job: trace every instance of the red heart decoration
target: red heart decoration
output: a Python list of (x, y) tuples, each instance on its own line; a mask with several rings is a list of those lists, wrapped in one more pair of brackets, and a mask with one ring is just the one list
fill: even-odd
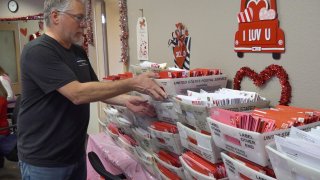
[(20, 28), (20, 33), (25, 36), (27, 35), (27, 28)]
[(287, 105), (290, 103), (291, 95), (291, 86), (288, 80), (288, 75), (282, 66), (272, 64), (266, 68), (258, 74), (254, 71), (252, 70), (248, 67), (243, 67), (236, 73), (233, 84), (234, 85), (234, 89), (239, 90), (241, 89), (241, 82), (244, 76), (248, 76), (254, 83), (255, 85), (259, 87), (263, 85), (270, 79), (274, 76), (278, 78), (282, 88), (281, 93), (279, 104), (283, 105)]
[(186, 59), (187, 50), (185, 45), (181, 43), (181, 45), (176, 46), (173, 48), (174, 58), (175, 56), (175, 61), (178, 66), (178, 67), (182, 69), (183, 67), (184, 62)]
[(268, 9), (268, 2), (265, 1), (267, 0), (261, 0), (255, 1), (257, 0), (252, 0), (247, 4), (247, 8), (250, 8), (248, 7), (252, 8), (253, 12), (253, 21), (260, 21), (259, 14), (261, 9), (264, 8)]

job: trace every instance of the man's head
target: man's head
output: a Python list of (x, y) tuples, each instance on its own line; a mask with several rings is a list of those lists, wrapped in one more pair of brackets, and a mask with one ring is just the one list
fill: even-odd
[(50, 32), (50, 33), (54, 34), (54, 37), (58, 37), (58, 39), (64, 43), (76, 43), (80, 41), (82, 37), (83, 30), (86, 26), (85, 7), (85, 0), (45, 0), (44, 5), (44, 18), (45, 24)]

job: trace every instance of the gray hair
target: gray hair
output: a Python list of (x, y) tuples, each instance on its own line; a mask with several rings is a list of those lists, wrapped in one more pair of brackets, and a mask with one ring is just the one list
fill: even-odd
[[(44, 3), (44, 10), (43, 15), (45, 23), (46, 26), (50, 26), (50, 19), (49, 17), (52, 12), (53, 11), (55, 10), (63, 12), (66, 11), (70, 8), (72, 0), (45, 0)], [(76, 0), (74, 1), (78, 1), (84, 4), (85, 4), (85, 0)]]

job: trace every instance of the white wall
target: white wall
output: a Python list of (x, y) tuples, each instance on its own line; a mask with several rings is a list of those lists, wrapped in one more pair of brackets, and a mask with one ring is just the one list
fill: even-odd
[(6, 18), (19, 17), (33, 15), (40, 13), (43, 11), (43, 4), (44, 0), (15, 0), (18, 2), (19, 8), (17, 12), (15, 13), (11, 13), (8, 9), (8, 4), (9, 0), (0, 0), (0, 5), (1, 3), (0, 10), (0, 17), (2, 18)]
[[(280, 60), (273, 60), (271, 54), (260, 54), (249, 53), (245, 54), (243, 59), (239, 59), (233, 50), (234, 36), (238, 26), (237, 19), (237, 14), (240, 10), (240, 0), (203, 0), (199, 1), (193, 0), (128, 0), (128, 7), (130, 60), (132, 65), (138, 62), (136, 52), (136, 23), (137, 19), (141, 14), (139, 9), (144, 8), (144, 15), (147, 19), (149, 35), (149, 56), (151, 61), (158, 62), (168, 62), (172, 67), (173, 61), (172, 49), (168, 47), (167, 43), (172, 33), (175, 29), (175, 23), (180, 22), (184, 23), (187, 27), (192, 40), (191, 45), (191, 68), (204, 67), (214, 67), (223, 69), (231, 81), (238, 70), (245, 65), (258, 72), (262, 71), (266, 67), (272, 64), (277, 64), (284, 67), (288, 74), (292, 89), (292, 103), (289, 105), (304, 107), (315, 108), (319, 109), (320, 99), (318, 92), (320, 88), (319, 74), (320, 60), (320, 30), (320, 0), (314, 0), (303, 1), (299, 0), (278, 0), (277, 3), (280, 26), (283, 30), (285, 34), (286, 44), (286, 52), (282, 56)], [(256, 91), (271, 100), (273, 104), (277, 104), (280, 98), (281, 88), (277, 78), (272, 78), (266, 86), (261, 88), (256, 88), (248, 78), (245, 78), (241, 84), (243, 90)]]

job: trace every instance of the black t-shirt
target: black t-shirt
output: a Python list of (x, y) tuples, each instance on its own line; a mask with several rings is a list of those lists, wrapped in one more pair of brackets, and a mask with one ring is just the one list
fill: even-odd
[(64, 48), (56, 40), (45, 34), (26, 45), (21, 56), (21, 66), (22, 96), (19, 116), (18, 119), (18, 144), (19, 158), (23, 161), (33, 165), (47, 167), (60, 166), (64, 166), (77, 162), (85, 153), (85, 143), (86, 135), (89, 119), (89, 104), (75, 105), (56, 90), (73, 81), (86, 82), (98, 80), (92, 68), (85, 52), (81, 47), (74, 45), (69, 49)]

